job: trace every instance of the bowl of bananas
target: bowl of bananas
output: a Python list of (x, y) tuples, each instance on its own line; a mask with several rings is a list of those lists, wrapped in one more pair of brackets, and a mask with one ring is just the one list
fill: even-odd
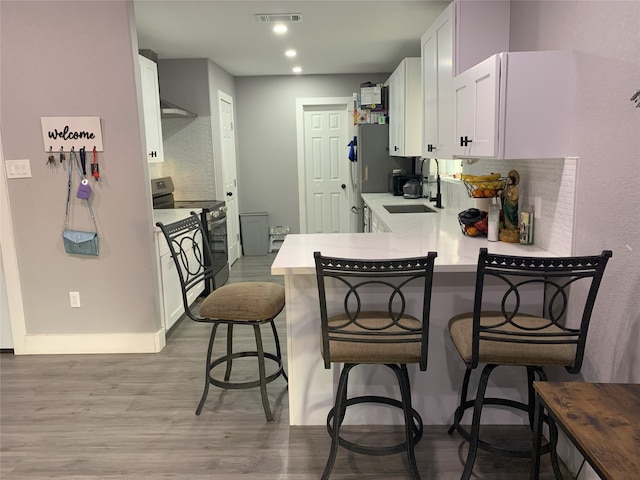
[(461, 178), (467, 190), (469, 196), (473, 198), (493, 198), (501, 195), (503, 189), (505, 188), (507, 179), (502, 177), (500, 173), (494, 173), (487, 175), (476, 175), (462, 174)]

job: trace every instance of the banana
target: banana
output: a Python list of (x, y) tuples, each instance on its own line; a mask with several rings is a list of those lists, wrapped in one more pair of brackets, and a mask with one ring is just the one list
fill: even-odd
[(461, 174), (461, 179), (468, 182), (479, 182), (496, 181), (501, 178), (501, 173), (494, 173), (489, 175), (477, 175)]

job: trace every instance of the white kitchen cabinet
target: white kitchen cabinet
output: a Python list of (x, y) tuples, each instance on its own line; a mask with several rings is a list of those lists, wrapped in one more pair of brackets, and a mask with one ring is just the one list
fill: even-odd
[(141, 55), (138, 55), (141, 75), (142, 97), (144, 120), (145, 141), (148, 163), (158, 163), (164, 161), (163, 144), (158, 76), (157, 68), (157, 64), (151, 60)]
[(423, 115), (423, 127), (421, 155), (425, 158), (452, 158), (452, 150), (454, 146), (454, 120), (453, 77), (492, 55), (509, 49), (510, 9), (510, 1), (477, 1), (455, 0), (441, 14), (421, 38), (421, 44)]
[(533, 159), (540, 158), (563, 158), (568, 156), (568, 133), (571, 93), (569, 88), (573, 71), (573, 57), (570, 52), (558, 51), (537, 51), (533, 52), (505, 52), (494, 55), (454, 78), (454, 134), (456, 142), (453, 152), (457, 158)]
[(388, 228), (382, 221), (378, 215), (372, 210), (370, 208), (370, 233), (380, 233), (391, 232)]
[(419, 57), (405, 58), (399, 65), (386, 82), (388, 88), (389, 134), (389, 154), (393, 156), (408, 157), (420, 156), (422, 141), (422, 103), (420, 61)]

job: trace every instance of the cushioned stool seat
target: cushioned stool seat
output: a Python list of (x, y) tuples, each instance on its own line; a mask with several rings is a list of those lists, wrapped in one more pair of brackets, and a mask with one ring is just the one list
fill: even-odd
[[(348, 325), (333, 336), (329, 338), (329, 346), (332, 362), (366, 364), (378, 364), (383, 357), (389, 363), (420, 363), (421, 349), (421, 337), (419, 333), (405, 337), (411, 341), (406, 343), (394, 342), (393, 332), (400, 333), (401, 330), (399, 326), (390, 325), (387, 330), (391, 335), (378, 337), (387, 340), (392, 343), (367, 343), (358, 340), (358, 336), (364, 334), (368, 331), (379, 331), (389, 324), (389, 312), (361, 312), (358, 321), (359, 327), (353, 324)], [(413, 316), (404, 315), (400, 322), (408, 328), (413, 329), (418, 333), (422, 327), (421, 322)], [(340, 325), (344, 325), (347, 318), (345, 314), (340, 314), (329, 317), (328, 322), (329, 327), (337, 332)]]
[[(480, 363), (498, 363), (502, 365), (548, 365), (569, 366), (573, 364), (576, 353), (576, 345), (563, 343), (533, 344), (528, 342), (528, 337), (518, 334), (518, 329), (509, 323), (496, 328), (500, 331), (513, 333), (513, 342), (480, 342), (478, 358)], [(464, 362), (471, 363), (472, 359), (472, 349), (473, 313), (459, 314), (449, 320), (448, 326), (451, 338), (453, 343)], [(514, 323), (521, 325), (523, 329), (550, 335), (547, 340), (562, 342), (567, 338), (562, 335), (563, 330), (546, 319), (530, 315), (521, 314), (514, 318)], [(480, 322), (481, 326), (497, 325), (504, 321), (503, 315), (499, 312), (482, 312)]]
[(284, 306), (285, 302), (285, 291), (283, 286), (268, 282), (241, 282), (222, 286), (210, 293), (200, 306), (199, 315), (206, 318), (228, 319), (238, 321), (260, 321), (277, 316)]

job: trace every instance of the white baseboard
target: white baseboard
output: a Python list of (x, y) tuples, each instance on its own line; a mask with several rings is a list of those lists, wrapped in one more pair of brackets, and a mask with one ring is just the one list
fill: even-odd
[(103, 354), (126, 353), (158, 353), (166, 346), (165, 330), (163, 328), (156, 332), (148, 333), (83, 334), (53, 334), (25, 335), (21, 341), (17, 341), (14, 349), (15, 355), (45, 354)]

